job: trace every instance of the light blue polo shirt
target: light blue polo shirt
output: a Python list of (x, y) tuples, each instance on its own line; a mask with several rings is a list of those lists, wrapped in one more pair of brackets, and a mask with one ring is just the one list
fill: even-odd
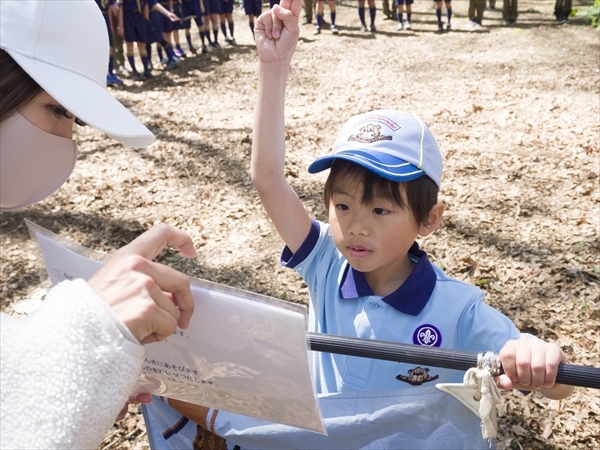
[[(284, 266), (294, 268), (306, 282), (310, 295), (309, 318), (309, 331), (378, 340), (474, 351), (499, 351), (508, 339), (517, 339), (521, 335), (507, 317), (483, 302), (484, 294), (480, 289), (447, 276), (442, 270), (430, 263), (425, 252), (414, 243), (408, 254), (416, 264), (408, 279), (393, 293), (385, 297), (375, 295), (366, 281), (364, 274), (353, 269), (338, 250), (331, 237), (329, 225), (313, 221), (311, 231), (300, 249), (293, 255), (286, 246), (280, 259)], [(415, 365), (318, 352), (309, 352), (317, 393), (327, 393), (370, 390), (393, 390), (415, 386)], [(462, 382), (464, 372), (453, 370), (428, 367), (428, 380), (419, 385), (454, 382)]]
[[(324, 436), (296, 428), (262, 421), (222, 411), (216, 414), (210, 409), (205, 427), (226, 438), (228, 449), (275, 449), (436, 448), (488, 449), (491, 445), (481, 437), (480, 420), (457, 400), (435, 388), (435, 383), (462, 382), (464, 373), (460, 371), (309, 351), (311, 370), (328, 434)], [(507, 340), (519, 338), (520, 334), (509, 319), (483, 302), (483, 291), (447, 276), (430, 262), (415, 242), (408, 254), (415, 263), (412, 273), (399, 289), (386, 297), (375, 296), (362, 273), (350, 267), (333, 242), (328, 225), (313, 220), (310, 233), (300, 249), (294, 255), (286, 246), (280, 259), (284, 266), (295, 269), (304, 279), (310, 291), (309, 331), (380, 340), (476, 351), (499, 351)], [(181, 415), (157, 399), (143, 409), (152, 449), (191, 448), (196, 424), (185, 423)]]

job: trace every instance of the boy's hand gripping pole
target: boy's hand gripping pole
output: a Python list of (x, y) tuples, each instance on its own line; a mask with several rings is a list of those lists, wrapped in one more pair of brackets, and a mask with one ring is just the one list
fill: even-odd
[[(457, 350), (391, 342), (341, 336), (309, 332), (307, 336), (310, 350), (316, 351), (353, 356), (407, 363), (411, 363), (436, 367), (466, 371), (471, 368), (481, 366), (489, 370), (492, 376), (497, 376), (504, 373), (501, 363), (494, 352), (484, 352), (480, 353), (463, 350)], [(555, 383), (596, 389), (600, 389), (600, 368), (560, 363)]]

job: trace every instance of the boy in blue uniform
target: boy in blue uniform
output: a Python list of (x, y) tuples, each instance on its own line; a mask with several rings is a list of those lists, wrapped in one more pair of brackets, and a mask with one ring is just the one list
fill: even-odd
[[(329, 216), (329, 225), (312, 219), (284, 176), (285, 152), (284, 100), (288, 73), (298, 37), (302, 0), (282, 0), (281, 5), (260, 16), (255, 27), (259, 60), (258, 98), (253, 129), (251, 175), (263, 206), (286, 244), (281, 256), (282, 264), (299, 272), (310, 291), (308, 331), (473, 351), (498, 351), (506, 374), (495, 380), (501, 389), (539, 390), (549, 398), (560, 399), (572, 394), (573, 387), (554, 384), (559, 364), (567, 359), (559, 347), (530, 336), (521, 336), (510, 320), (483, 302), (483, 291), (447, 276), (432, 264), (414, 240), (432, 233), (439, 225), (445, 208), (437, 200), (442, 174), (442, 159), (436, 140), (425, 124), (413, 114), (392, 110), (378, 110), (353, 117), (342, 127), (332, 153), (313, 162), (308, 169), (310, 173), (331, 169), (323, 193)], [(394, 448), (489, 448), (489, 443), (482, 438), (479, 418), (456, 400), (435, 388), (435, 384), (462, 382), (463, 374), (457, 371), (311, 351), (310, 366), (329, 436), (172, 400), (157, 400), (143, 409), (152, 448), (190, 448), (196, 431), (191, 421), (199, 425), (202, 438), (207, 440), (207, 430), (227, 439), (219, 448), (264, 449), (298, 448), (315, 449)]]

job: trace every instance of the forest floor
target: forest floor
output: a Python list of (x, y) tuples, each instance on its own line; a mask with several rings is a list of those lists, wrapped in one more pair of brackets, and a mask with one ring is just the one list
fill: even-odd
[[(343, 122), (354, 114), (380, 108), (397, 108), (419, 114), (438, 139), (445, 163), (441, 195), (446, 211), (442, 227), (420, 242), (432, 260), (450, 275), (484, 289), (487, 302), (511, 318), (519, 329), (561, 345), (572, 364), (600, 366), (599, 332), (600, 264), (600, 34), (576, 16), (566, 26), (555, 23), (552, 0), (520, 1), (518, 24), (503, 27), (501, 13), (486, 8), (482, 30), (467, 31), (467, 0), (453, 0), (453, 32), (438, 33), (433, 1), (418, 1), (413, 8), (413, 30), (397, 32), (395, 20), (384, 20), (378, 1), (377, 33), (361, 32), (354, 0), (338, 2), (338, 37), (325, 28), (319, 36), (312, 35), (314, 25), (302, 25), (298, 50), (293, 60), (286, 105), (287, 176), (313, 216), (326, 220), (321, 194), (325, 174), (309, 175), (305, 168), (317, 157), (329, 152)], [(3, 312), (11, 312), (11, 303), (28, 297), (47, 277), (22, 219), (29, 219), (84, 246), (110, 253), (158, 222), (166, 222), (190, 233), (200, 254), (192, 261), (166, 250), (158, 259), (192, 276), (306, 304), (307, 288), (295, 273), (278, 265), (282, 243), (261, 207), (248, 175), (257, 80), (257, 55), (243, 10), (235, 9), (236, 45), (185, 59), (175, 71), (155, 71), (156, 78), (142, 83), (125, 77), (125, 87), (110, 90), (157, 135), (156, 143), (142, 151), (124, 147), (89, 127), (77, 130), (80, 155), (75, 171), (63, 188), (46, 200), (22, 211), (1, 213), (0, 294)], [(578, 387), (572, 397), (552, 402), (537, 395), (504, 392), (508, 412), (500, 419), (498, 449), (547, 449), (598, 448), (600, 399), (597, 391)], [(101, 449), (144, 449), (149, 447), (139, 407), (131, 404), (129, 414), (108, 433)], [(573, 2), (578, 9), (591, 5), (592, 1)]]

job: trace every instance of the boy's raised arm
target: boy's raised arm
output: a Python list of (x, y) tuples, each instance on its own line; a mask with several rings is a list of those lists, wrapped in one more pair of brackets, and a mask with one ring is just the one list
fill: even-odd
[(251, 165), (251, 177), (264, 207), (284, 241), (292, 252), (296, 252), (307, 237), (311, 226), (310, 218), (300, 200), (286, 180), (284, 174), (285, 152), (285, 130), (284, 109), (286, 84), (290, 67), (290, 63), (297, 44), (299, 33), (298, 21), (302, 6), (302, 0), (282, 0), (280, 4), (259, 16), (255, 29), (255, 36), (259, 57), (258, 84), (258, 95), (254, 119)]

